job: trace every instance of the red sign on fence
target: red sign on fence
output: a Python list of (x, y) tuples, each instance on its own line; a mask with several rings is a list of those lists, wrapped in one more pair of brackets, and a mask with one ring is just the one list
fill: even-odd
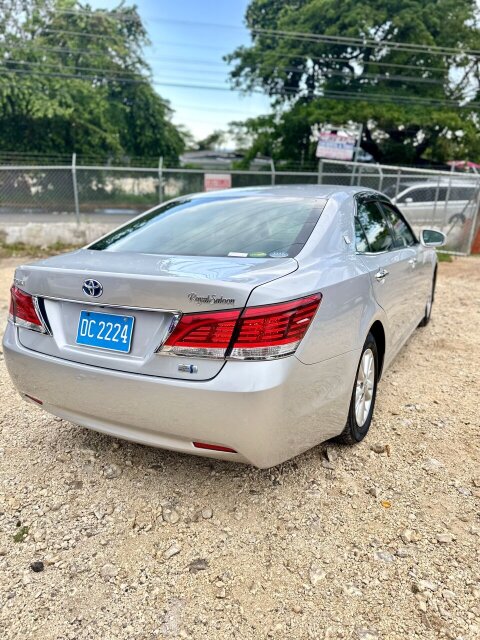
[(231, 174), (204, 174), (204, 190), (207, 191), (219, 190), (224, 189), (228, 189), (232, 187)]

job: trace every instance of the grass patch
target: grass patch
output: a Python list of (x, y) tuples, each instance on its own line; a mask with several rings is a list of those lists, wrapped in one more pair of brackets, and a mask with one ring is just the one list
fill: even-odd
[(24, 542), (24, 541), (27, 536), (29, 532), (29, 527), (27, 526), (22, 526), (13, 537), (13, 541), (16, 543), (20, 543)]
[(437, 256), (438, 262), (452, 262), (453, 260), (452, 256), (449, 254), (444, 253), (440, 252), (437, 251)]
[(80, 248), (81, 245), (69, 245), (57, 242), (47, 247), (41, 247), (29, 245), (22, 243), (7, 244), (0, 241), (0, 258), (15, 258), (19, 257), (40, 258), (44, 258), (70, 251)]

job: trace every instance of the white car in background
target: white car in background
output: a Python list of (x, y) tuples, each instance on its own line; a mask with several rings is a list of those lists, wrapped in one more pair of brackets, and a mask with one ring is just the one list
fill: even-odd
[(412, 225), (418, 228), (424, 225), (433, 225), (444, 229), (456, 225), (463, 226), (466, 220), (473, 217), (479, 194), (480, 184), (480, 175), (477, 180), (471, 179), (458, 179), (442, 178), (438, 180), (420, 181), (401, 181), (399, 185), (395, 184), (390, 185), (382, 191), (391, 199), (392, 203), (396, 204)]

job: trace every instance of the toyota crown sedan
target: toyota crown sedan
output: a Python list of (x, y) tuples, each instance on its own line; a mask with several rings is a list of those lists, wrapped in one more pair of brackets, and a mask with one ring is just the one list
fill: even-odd
[(434, 247), (444, 243), (443, 233), (424, 229), (419, 240), (397, 208), (383, 194), (363, 188), (331, 186), (294, 186), (236, 189), (185, 196), (156, 207), (82, 249), (17, 268), (12, 288), (9, 320), (3, 342), (5, 358), (11, 378), (23, 398), (64, 419), (112, 436), (171, 450), (253, 464), (261, 468), (274, 466), (332, 437), (354, 444), (365, 438), (372, 420), (378, 381), (416, 327), (428, 323), (434, 298), (437, 263)]

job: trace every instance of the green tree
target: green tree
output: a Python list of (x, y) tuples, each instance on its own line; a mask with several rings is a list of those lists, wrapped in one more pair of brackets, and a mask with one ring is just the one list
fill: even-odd
[(205, 138), (198, 141), (197, 144), (197, 149), (201, 151), (208, 150), (212, 150), (217, 148), (224, 144), (226, 139), (226, 133), (221, 130), (215, 130)]
[(453, 158), (476, 158), (480, 155), (478, 101), (480, 33), (478, 29), (478, 10), (475, 0), (365, 0), (345, 0), (340, 3), (334, 0), (252, 0), (247, 10), (246, 21), (252, 36), (252, 46), (240, 47), (225, 58), (235, 65), (231, 73), (232, 84), (246, 92), (262, 90), (271, 95), (274, 112), (271, 116), (235, 124), (235, 130), (252, 141), (249, 149), (272, 154), (274, 158), (297, 160), (314, 157), (314, 143), (310, 140), (311, 125), (316, 124), (344, 125), (349, 122), (363, 124), (362, 148), (373, 156), (376, 161), (415, 164), (426, 162), (442, 163)]
[(111, 156), (121, 158), (128, 156), (164, 156), (167, 162), (176, 163), (184, 145), (182, 133), (171, 123), (172, 111), (168, 103), (157, 94), (151, 85), (148, 66), (143, 58), (142, 49), (148, 42), (146, 31), (135, 8), (121, 4), (113, 11), (96, 10), (75, 0), (3, 0), (0, 23), (0, 151), (58, 154), (77, 153), (86, 156)]

